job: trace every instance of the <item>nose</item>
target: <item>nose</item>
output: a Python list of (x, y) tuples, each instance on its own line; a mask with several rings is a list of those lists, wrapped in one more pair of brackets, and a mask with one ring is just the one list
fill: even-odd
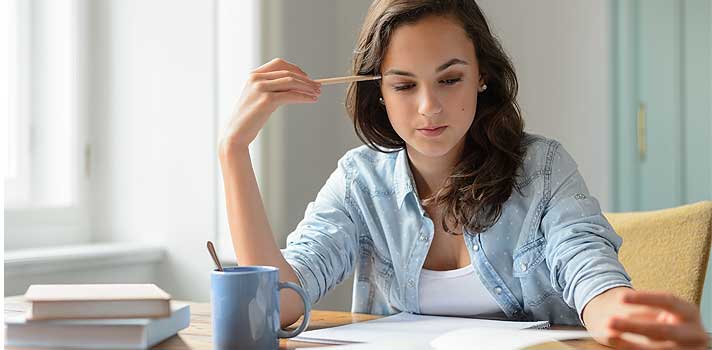
[(432, 117), (437, 116), (441, 113), (443, 109), (438, 97), (432, 90), (427, 88), (423, 88), (419, 100), (419, 105), (418, 112), (422, 115), (428, 117)]

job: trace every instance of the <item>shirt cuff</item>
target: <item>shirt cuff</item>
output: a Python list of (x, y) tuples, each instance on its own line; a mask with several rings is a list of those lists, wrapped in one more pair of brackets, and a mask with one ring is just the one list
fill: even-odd
[(299, 261), (300, 260), (299, 256), (290, 252), (286, 249), (281, 249), (284, 258), (294, 271), (298, 279), (300, 286), (307, 295), (311, 304), (315, 304), (321, 297), (319, 282), (314, 273), (308, 264), (304, 264)]

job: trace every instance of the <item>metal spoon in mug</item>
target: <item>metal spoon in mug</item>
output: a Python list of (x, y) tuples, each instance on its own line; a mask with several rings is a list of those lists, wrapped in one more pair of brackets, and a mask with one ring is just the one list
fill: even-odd
[(208, 240), (207, 243), (207, 247), (211, 256), (215, 263), (217, 267), (218, 271), (223, 271), (222, 265), (221, 264), (216, 253), (212, 242)]

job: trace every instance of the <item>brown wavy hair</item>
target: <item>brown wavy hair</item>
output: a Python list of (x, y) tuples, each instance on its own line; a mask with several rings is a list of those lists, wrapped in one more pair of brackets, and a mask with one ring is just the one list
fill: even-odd
[[(362, 27), (352, 61), (352, 74), (357, 75), (381, 74), (381, 65), (392, 34), (400, 25), (413, 23), (427, 16), (438, 15), (457, 20), (473, 42), (481, 74), (488, 88), (480, 94), (473, 122), (466, 136), (465, 145), (461, 158), (440, 190), (423, 201), (423, 205), (436, 204), (442, 211), (442, 225), (446, 232), (454, 233), (446, 223), (450, 221), (474, 234), (486, 231), (500, 219), (503, 205), (517, 187), (516, 177), (522, 163), (525, 150), (524, 122), (516, 99), (518, 84), (513, 65), (498, 41), (492, 34), (483, 13), (474, 0), (376, 0), (370, 6)], [(372, 149), (388, 153), (400, 151), (405, 147), (405, 142), (395, 131), (390, 123), (386, 110), (379, 102), (380, 81), (365, 81), (350, 84), (347, 91), (346, 108), (359, 138)]]

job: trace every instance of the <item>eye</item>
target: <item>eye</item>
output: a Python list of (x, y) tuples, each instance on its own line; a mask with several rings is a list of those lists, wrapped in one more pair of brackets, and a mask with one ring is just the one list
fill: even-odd
[(396, 91), (400, 91), (407, 90), (413, 87), (415, 85), (413, 84), (400, 84), (398, 85), (394, 85), (393, 88)]
[(443, 82), (447, 85), (453, 85), (462, 80), (462, 78), (455, 78), (451, 79), (447, 79), (440, 81)]

